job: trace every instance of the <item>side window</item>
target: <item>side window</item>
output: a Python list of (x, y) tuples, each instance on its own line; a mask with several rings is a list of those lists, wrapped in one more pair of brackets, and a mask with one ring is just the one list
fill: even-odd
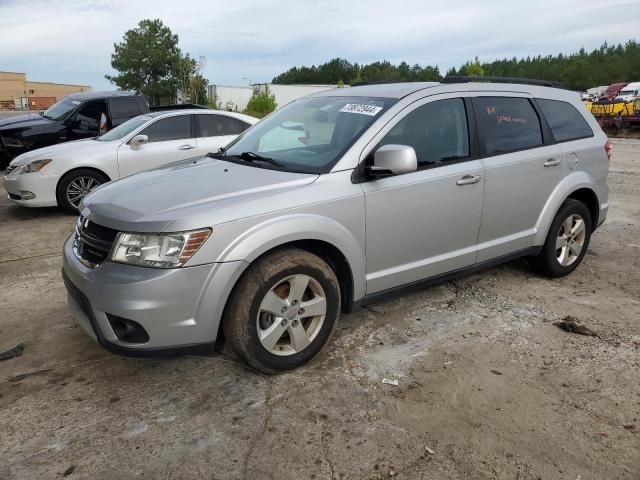
[(117, 98), (111, 100), (111, 116), (114, 125), (118, 125), (124, 121), (141, 114), (141, 111), (139, 103), (135, 98)]
[(481, 152), (490, 155), (494, 155), (541, 146), (543, 142), (540, 121), (536, 112), (528, 99), (524, 98), (496, 97), (473, 97), (473, 102), (477, 124)]
[(99, 124), (102, 113), (106, 113), (106, 104), (101, 101), (96, 101), (94, 102), (90, 102), (80, 108), (75, 117), (76, 123), (76, 128), (83, 130), (99, 131)]
[(419, 168), (432, 167), (469, 157), (469, 138), (466, 112), (463, 100), (458, 98), (435, 101), (419, 107), (408, 114), (393, 127), (385, 136), (379, 145), (396, 144), (412, 146), (416, 152)]
[(181, 115), (160, 119), (155, 122), (141, 132), (140, 133), (148, 136), (149, 143), (176, 140), (187, 139), (191, 137), (191, 115)]
[(199, 137), (225, 136), (228, 135), (238, 135), (248, 128), (247, 124), (237, 119), (223, 115), (205, 114), (200, 114), (196, 116), (199, 124)]
[(543, 99), (536, 99), (536, 100), (546, 119), (556, 141), (560, 142), (590, 137), (593, 136), (593, 132), (587, 122), (574, 106), (567, 102)]

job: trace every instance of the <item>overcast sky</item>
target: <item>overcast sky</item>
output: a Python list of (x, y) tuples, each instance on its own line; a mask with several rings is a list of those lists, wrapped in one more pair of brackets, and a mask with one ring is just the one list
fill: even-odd
[(160, 18), (179, 36), (181, 49), (195, 57), (206, 56), (204, 75), (212, 83), (237, 85), (251, 82), (264, 82), (293, 66), (319, 64), (339, 56), (354, 62), (366, 63), (378, 60), (438, 65), (442, 73), (478, 55), (482, 62), (499, 58), (575, 51), (582, 47), (590, 50), (603, 44), (623, 42), (638, 35), (640, 23), (640, 2), (611, 0), (535, 0), (525, 1), (461, 0), (451, 1), (411, 0), (283, 0), (279, 1), (261, 0), (0, 0), (0, 70), (26, 72), (30, 80), (89, 84), (95, 89), (113, 88), (103, 75), (111, 72), (110, 60), (114, 42), (120, 42), (125, 31), (145, 18)]

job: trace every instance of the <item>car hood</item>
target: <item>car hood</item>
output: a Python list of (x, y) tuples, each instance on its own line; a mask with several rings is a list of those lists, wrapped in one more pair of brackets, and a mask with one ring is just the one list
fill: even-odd
[[(319, 175), (313, 174), (295, 173), (243, 165), (204, 157), (174, 163), (157, 169), (139, 173), (101, 186), (84, 199), (81, 214), (98, 224), (123, 231), (158, 232), (166, 229), (177, 220), (183, 220), (198, 214), (209, 212), (263, 198), (312, 183)], [(237, 218), (252, 214), (242, 209)], [(218, 223), (213, 214), (208, 226)]]
[(93, 156), (102, 151), (111, 149), (115, 151), (120, 143), (116, 141), (106, 142), (95, 141), (94, 139), (82, 139), (69, 142), (57, 144), (42, 148), (29, 151), (20, 155), (9, 163), (13, 166), (21, 166), (34, 160), (49, 158), (54, 159), (70, 155), (76, 156), (80, 159), (86, 155)]
[(53, 121), (49, 119), (45, 118), (38, 114), (30, 114), (26, 115), (23, 115), (11, 117), (1, 120), (0, 121), (0, 133), (8, 132), (15, 129), (19, 129), (51, 124)]

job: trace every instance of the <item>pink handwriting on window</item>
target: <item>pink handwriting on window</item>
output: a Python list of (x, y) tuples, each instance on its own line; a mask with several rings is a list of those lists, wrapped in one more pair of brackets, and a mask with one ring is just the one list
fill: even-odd
[(498, 115), (497, 117), (496, 115), (496, 120), (499, 125), (503, 123), (503, 122), (508, 123), (516, 123), (527, 124), (527, 119), (520, 117), (513, 117), (509, 115)]
[(494, 114), (496, 110), (495, 107), (496, 106), (488, 105), (486, 107), (486, 111), (488, 115)]

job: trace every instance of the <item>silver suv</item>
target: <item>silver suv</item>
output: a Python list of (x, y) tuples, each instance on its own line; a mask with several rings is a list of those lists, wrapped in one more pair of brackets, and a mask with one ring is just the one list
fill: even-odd
[(609, 142), (592, 116), (585, 110), (577, 93), (541, 85), (468, 82), (463, 78), (447, 82), (367, 85), (323, 92), (297, 100), (265, 118), (219, 152), (134, 175), (98, 188), (84, 200), (75, 232), (65, 242), (63, 274), (73, 315), (86, 332), (108, 350), (127, 355), (175, 354), (208, 351), (222, 338), (251, 366), (265, 372), (294, 368), (314, 358), (328, 341), (342, 313), (405, 288), (439, 281), (522, 256), (529, 256), (541, 272), (553, 277), (565, 276), (577, 267), (585, 255), (592, 232), (606, 219)]

